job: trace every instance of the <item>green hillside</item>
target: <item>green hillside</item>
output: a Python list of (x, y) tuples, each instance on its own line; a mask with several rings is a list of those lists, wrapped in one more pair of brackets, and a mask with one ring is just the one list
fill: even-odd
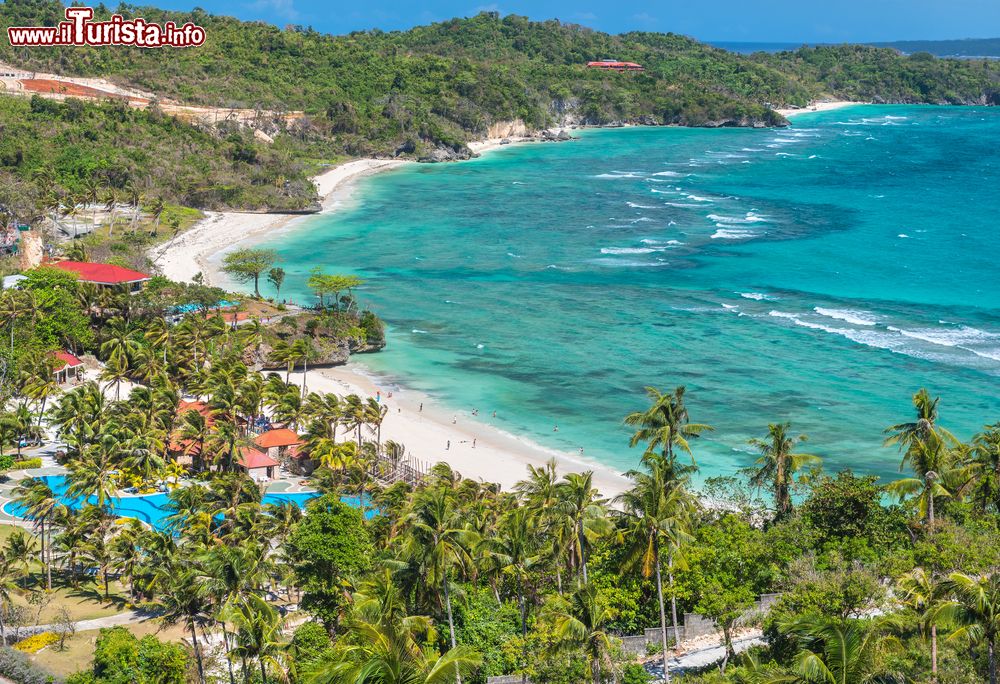
[[(127, 114), (87, 105), (83, 120), (61, 113), (17, 119), (23, 104), (0, 107), (0, 119), (11, 117), (0, 168), (24, 179), (56, 153), (32, 139), (34, 130), (56, 135), (95, 167), (125, 167), (111, 184), (151, 177), (154, 193), (198, 207), (305, 208), (312, 200), (311, 188), (303, 182), (311, 161), (330, 160), (342, 155), (424, 155), (433, 150), (455, 156), (466, 156), (465, 142), (484, 136), (493, 123), (519, 119), (535, 130), (556, 124), (604, 124), (620, 122), (698, 126), (765, 126), (785, 123), (770, 107), (829, 97), (895, 102), (996, 103), (1000, 98), (1000, 64), (991, 61), (939, 60), (923, 53), (906, 58), (893, 50), (853, 46), (806, 48), (794, 52), (745, 56), (720, 50), (679, 35), (640, 32), (611, 35), (556, 21), (532, 22), (523, 17), (484, 13), (400, 32), (365, 31), (334, 37), (296, 26), (281, 27), (194, 12), (177, 12), (123, 6), (120, 11), (152, 21), (194, 22), (207, 28), (207, 44), (197, 49), (85, 48), (18, 48), (0, 43), (0, 60), (25, 68), (81, 76), (100, 76), (187, 103), (306, 111), (307, 117), (276, 136), (274, 146), (257, 143), (240, 130), (204, 130), (156, 120), (156, 115)], [(0, 4), (0, 31), (11, 25), (55, 25), (63, 15), (63, 5), (53, 0), (8, 0)], [(117, 117), (141, 135), (160, 138), (165, 153), (144, 154), (105, 123)], [(647, 68), (643, 73), (608, 73), (586, 68), (586, 62), (608, 57), (639, 62)], [(64, 158), (56, 166), (58, 182), (69, 190), (84, 183), (86, 172)], [(169, 153), (186, 145), (193, 154)], [(111, 13), (101, 5), (98, 19)]]

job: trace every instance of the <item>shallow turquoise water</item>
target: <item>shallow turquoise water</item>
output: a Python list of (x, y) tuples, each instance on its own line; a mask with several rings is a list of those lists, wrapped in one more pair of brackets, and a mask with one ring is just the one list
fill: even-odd
[(729, 473), (752, 462), (746, 439), (764, 434), (768, 421), (788, 421), (810, 436), (809, 450), (826, 457), (828, 465), (887, 475), (896, 471), (897, 453), (881, 446), (881, 429), (910, 416), (910, 396), (922, 385), (943, 396), (942, 421), (963, 437), (1000, 417), (1000, 281), (997, 277), (1000, 109), (883, 106), (854, 108), (801, 116), (789, 130), (626, 129), (584, 132), (576, 143), (508, 147), (466, 164), (415, 166), (365, 179), (360, 199), (343, 212), (314, 219), (293, 235), (274, 241), (289, 274), (285, 292), (301, 301), (309, 268), (358, 273), (369, 281), (360, 296), (391, 323), (388, 351), (363, 358), (367, 365), (437, 397), (455, 410), (497, 411), (499, 427), (530, 436), (546, 446), (577, 451), (618, 470), (632, 466), (640, 454), (628, 448), (623, 415), (644, 405), (643, 386), (687, 386), (692, 418), (718, 428), (696, 446), (703, 475)]

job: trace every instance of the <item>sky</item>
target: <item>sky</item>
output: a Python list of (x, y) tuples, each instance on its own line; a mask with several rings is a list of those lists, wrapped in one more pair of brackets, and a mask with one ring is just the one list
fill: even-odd
[(374, 28), (395, 30), (485, 11), (520, 14), (538, 20), (554, 18), (613, 33), (637, 30), (680, 33), (706, 41), (803, 42), (868, 42), (915, 39), (980, 38), (1000, 36), (1000, 0), (633, 0), (624, 4), (603, 0), (327, 0), (150, 0), (150, 4), (173, 9), (191, 9), (197, 5), (213, 13), (235, 16), (247, 20), (262, 20), (279, 25), (302, 24), (323, 32), (337, 34)]

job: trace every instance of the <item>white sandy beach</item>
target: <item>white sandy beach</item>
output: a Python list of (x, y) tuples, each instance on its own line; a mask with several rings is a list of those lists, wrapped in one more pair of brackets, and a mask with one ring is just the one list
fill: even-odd
[[(445, 461), (465, 477), (496, 483), (508, 488), (526, 476), (528, 465), (539, 465), (554, 457), (561, 473), (594, 470), (594, 485), (606, 496), (614, 496), (626, 489), (627, 481), (616, 472), (581, 459), (579, 455), (550, 450), (491, 426), (491, 413), (474, 417), (465, 412), (448, 411), (436, 405), (431, 397), (377, 379), (358, 363), (352, 362), (342, 367), (309, 370), (306, 381), (310, 390), (334, 393), (341, 396), (352, 393), (372, 398), (381, 389), (382, 401), (390, 408), (382, 427), (382, 439), (395, 441), (405, 445), (410, 456), (430, 464)], [(272, 231), (285, 230), (295, 221), (307, 220), (311, 215), (266, 214), (231, 212), (207, 212), (206, 218), (172, 241), (151, 250), (150, 255), (164, 275), (174, 280), (189, 280), (197, 273), (202, 273), (207, 284), (224, 285), (225, 281), (215, 269), (219, 254), (236, 245)], [(325, 214), (334, 211), (348, 199), (358, 178), (397, 167), (408, 162), (395, 160), (361, 159), (340, 165), (314, 178)], [(501, 138), (470, 144), (472, 150), (480, 153), (498, 148)], [(292, 381), (301, 384), (302, 373), (292, 373)], [(532, 139), (511, 138), (511, 143), (526, 142)]]
[(849, 106), (868, 104), (863, 102), (849, 101), (828, 101), (824, 102), (815, 102), (803, 108), (781, 108), (774, 110), (787, 118), (803, 114), (827, 111), (833, 110)]
[[(207, 217), (171, 241), (150, 250), (150, 257), (164, 275), (173, 280), (189, 281), (198, 273), (202, 273), (206, 284), (220, 285), (220, 277), (208, 259), (240, 242), (286, 227), (292, 221), (307, 219), (313, 215), (233, 212), (205, 212)], [(359, 159), (336, 166), (314, 178), (324, 211), (329, 211), (350, 193), (352, 182), (364, 176), (398, 167), (409, 162), (399, 160)]]

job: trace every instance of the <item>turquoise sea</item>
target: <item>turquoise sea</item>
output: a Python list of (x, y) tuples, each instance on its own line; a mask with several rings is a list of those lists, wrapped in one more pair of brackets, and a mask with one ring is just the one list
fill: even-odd
[(1000, 158), (1000, 109), (893, 106), (865, 106), (799, 116), (787, 130), (644, 128), (582, 131), (574, 143), (512, 146), (460, 164), (418, 165), (364, 179), (351, 206), (333, 215), (317, 217), (271, 242), (284, 257), (288, 296), (308, 302), (304, 281), (310, 268), (357, 273), (368, 280), (359, 296), (391, 324), (388, 350), (362, 359), (371, 369), (431, 395), (455, 411), (497, 412), (496, 425), (554, 448), (569, 450), (619, 470), (634, 466), (640, 453), (629, 449), (622, 416), (645, 405), (643, 386), (686, 386), (692, 419), (717, 428), (696, 446), (702, 476), (731, 473), (753, 461), (746, 439), (765, 434), (768, 421), (791, 421), (795, 431), (809, 434), (808, 450), (825, 457), (828, 466), (889, 476), (897, 470), (898, 454), (880, 445), (883, 427), (910, 417), (910, 396), (923, 385), (942, 397), (942, 423), (966, 438), (985, 423), (1000, 420)]

